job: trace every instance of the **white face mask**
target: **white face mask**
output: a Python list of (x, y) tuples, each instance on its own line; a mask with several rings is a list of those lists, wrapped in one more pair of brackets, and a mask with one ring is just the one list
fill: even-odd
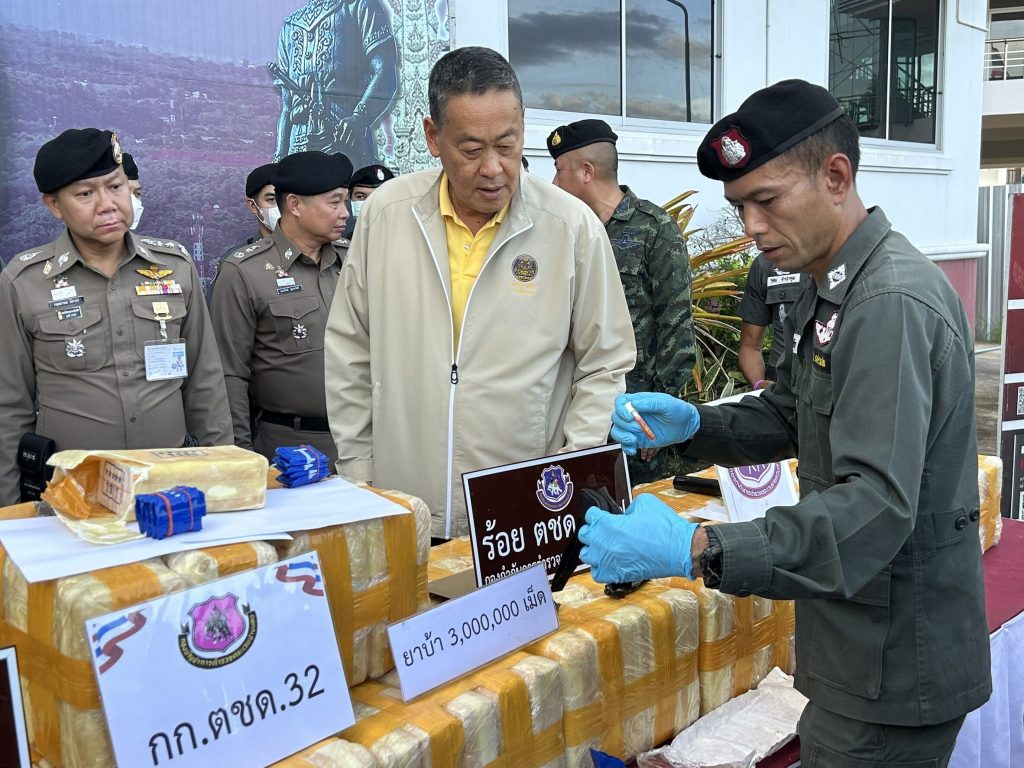
[(365, 201), (361, 200), (356, 201), (351, 201), (351, 207), (353, 216), (358, 218), (361, 213), (361, 209)]
[(132, 206), (134, 219), (132, 225), (130, 226), (130, 230), (134, 231), (137, 227), (140, 221), (144, 208), (141, 200), (133, 195), (131, 198), (131, 202)]
[(264, 226), (272, 232), (274, 231), (280, 219), (280, 212), (277, 206), (272, 206), (274, 207), (264, 209), (262, 208), (259, 209), (263, 215), (259, 217)]

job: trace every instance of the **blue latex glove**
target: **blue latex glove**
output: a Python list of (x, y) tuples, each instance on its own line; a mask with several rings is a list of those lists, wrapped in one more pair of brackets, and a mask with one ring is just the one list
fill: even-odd
[[(621, 395), (616, 398), (612, 419), (611, 438), (620, 443), (627, 455), (635, 455), (638, 449), (664, 446), (689, 440), (699, 430), (700, 418), (697, 409), (687, 402), (663, 393), (641, 392)], [(629, 401), (655, 434), (655, 440), (650, 440), (626, 408), (625, 403)]]
[(593, 579), (603, 583), (625, 582), (672, 576), (692, 577), (691, 542), (694, 532), (699, 526), (680, 517), (668, 506), (651, 494), (639, 494), (622, 515), (614, 515), (592, 506), (586, 513), (586, 523), (578, 532), (579, 539), (585, 545), (580, 552), (580, 559), (591, 566)]

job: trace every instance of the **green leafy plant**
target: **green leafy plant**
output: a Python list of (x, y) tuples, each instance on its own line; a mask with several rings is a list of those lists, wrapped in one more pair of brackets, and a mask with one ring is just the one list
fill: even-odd
[(752, 239), (742, 234), (742, 225), (733, 211), (726, 211), (705, 228), (689, 228), (697, 207), (688, 201), (697, 191), (689, 190), (662, 206), (675, 220), (687, 241), (691, 272), (691, 297), (696, 345), (696, 361), (692, 378), (683, 391), (684, 399), (705, 402), (734, 394), (747, 388), (746, 381), (739, 371), (738, 356), (740, 318), (736, 313), (751, 261), (756, 256)]

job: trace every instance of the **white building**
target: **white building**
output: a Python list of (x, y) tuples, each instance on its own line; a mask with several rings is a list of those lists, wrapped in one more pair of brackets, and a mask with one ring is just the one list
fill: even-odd
[(701, 191), (697, 201), (706, 217), (725, 205), (720, 184), (705, 180), (696, 169), (695, 150), (710, 124), (736, 108), (749, 93), (779, 80), (797, 76), (830, 88), (862, 129), (862, 159), (857, 185), (867, 205), (881, 205), (892, 222), (945, 270), (963, 298), (969, 317), (974, 318), (976, 260), (988, 250), (976, 237), (984, 51), (988, 8), (983, 0), (448, 0), (454, 46), (484, 45), (505, 53), (519, 74), (527, 107), (527, 151), (533, 173), (553, 173), (544, 139), (555, 126), (584, 117), (602, 117), (619, 133), (620, 181), (659, 204), (690, 188)]

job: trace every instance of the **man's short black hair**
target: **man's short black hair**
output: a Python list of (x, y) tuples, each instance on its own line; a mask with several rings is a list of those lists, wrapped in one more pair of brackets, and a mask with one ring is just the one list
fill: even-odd
[(827, 158), (836, 153), (845, 154), (850, 162), (853, 176), (855, 179), (859, 166), (860, 156), (859, 133), (851, 118), (846, 113), (783, 153), (782, 157), (801, 165), (810, 176), (815, 176)]
[(439, 130), (443, 120), (443, 113), (449, 98), (464, 94), (480, 95), (492, 89), (512, 91), (522, 108), (522, 94), (517, 76), (508, 61), (500, 53), (485, 47), (471, 46), (453, 50), (437, 61), (429, 76), (428, 92), (430, 116)]

